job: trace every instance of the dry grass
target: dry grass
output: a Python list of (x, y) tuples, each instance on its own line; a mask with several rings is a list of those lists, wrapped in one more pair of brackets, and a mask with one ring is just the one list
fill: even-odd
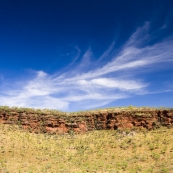
[(14, 107), (4, 106), (0, 106), (0, 112), (6, 112), (10, 114), (12, 112), (20, 112), (31, 113), (35, 113), (41, 116), (42, 115), (51, 115), (49, 114), (56, 116), (71, 116), (76, 115), (74, 116), (81, 115), (79, 116), (84, 115), (84, 116), (89, 113), (98, 113), (109, 112), (109, 113), (125, 111), (135, 111), (142, 110), (140, 111), (147, 110), (151, 110), (149, 111), (156, 110), (172, 110), (173, 108), (161, 107), (157, 108), (151, 107), (137, 107), (133, 106), (123, 107), (118, 107), (102, 108), (91, 110), (80, 111), (74, 112), (65, 112), (54, 109), (42, 109), (26, 108)]
[(21, 130), (16, 126), (0, 125), (0, 172), (5, 173), (25, 173), (23, 172), (30, 173), (62, 173), (60, 172), (69, 173), (101, 172), (106, 173), (127, 173), (169, 173), (173, 172), (173, 129), (163, 128), (151, 131), (132, 132), (108, 131), (94, 131), (81, 135), (64, 135), (60, 136), (56, 135), (36, 134), (29, 133)]

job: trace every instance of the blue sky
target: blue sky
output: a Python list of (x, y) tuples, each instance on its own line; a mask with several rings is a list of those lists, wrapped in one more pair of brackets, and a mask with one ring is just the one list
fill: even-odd
[(64, 111), (73, 111), (106, 107), (119, 106), (150, 106), (158, 107), (160, 106), (173, 107), (173, 1), (169, 0), (156, 0), (152, 1), (144, 0), (139, 1), (135, 0), (66, 0), (62, 1), (52, 0), (25, 0), (6, 0), (0, 2), (0, 105), (24, 107), (43, 108), (58, 109)]

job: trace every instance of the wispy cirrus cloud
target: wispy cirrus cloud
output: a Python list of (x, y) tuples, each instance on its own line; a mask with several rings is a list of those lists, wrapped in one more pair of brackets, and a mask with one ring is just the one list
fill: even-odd
[[(0, 105), (4, 105), (25, 107), (46, 108), (65, 110), (72, 110), (87, 109), (105, 105), (113, 101), (129, 97), (133, 95), (144, 93), (150, 93), (149, 89), (150, 83), (144, 78), (136, 77), (140, 70), (140, 69), (144, 69), (144, 72), (148, 73), (149, 72), (143, 68), (150, 66), (151, 72), (153, 68), (157, 68), (160, 64), (164, 63), (167, 65), (173, 64), (173, 41), (170, 39), (163, 40), (160, 42), (153, 44), (148, 44), (148, 40), (152, 37), (149, 32), (150, 25), (148, 21), (143, 27), (138, 28), (124, 45), (118, 54), (112, 54), (116, 44), (113, 42), (110, 46), (97, 61), (91, 62), (90, 59), (95, 54), (89, 49), (82, 56), (80, 49), (77, 47), (77, 54), (72, 63), (68, 67), (70, 68), (61, 74), (56, 74), (50, 75), (43, 71), (36, 72), (32, 80), (27, 80), (20, 85), (18, 88), (2, 87), (0, 94)], [(107, 64), (99, 63), (106, 58), (111, 59)], [(83, 59), (76, 66), (75, 61), (81, 57)], [(160, 68), (166, 68), (161, 66)], [(125, 75), (131, 73), (131, 75)]]

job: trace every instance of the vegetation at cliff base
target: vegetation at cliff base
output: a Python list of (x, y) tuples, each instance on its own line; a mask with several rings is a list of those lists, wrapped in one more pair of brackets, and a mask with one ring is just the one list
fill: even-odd
[(119, 131), (121, 130), (113, 131), (102, 131), (104, 130), (87, 132), (86, 134), (79, 135), (71, 134), (57, 135), (39, 134), (29, 133), (21, 129), (17, 126), (0, 125), (0, 172), (5, 173), (34, 173), (38, 172), (45, 173), (82, 173), (87, 172), (110, 173), (108, 172), (115, 173), (169, 173), (173, 172), (173, 129), (164, 128), (148, 131), (145, 130), (141, 131)]

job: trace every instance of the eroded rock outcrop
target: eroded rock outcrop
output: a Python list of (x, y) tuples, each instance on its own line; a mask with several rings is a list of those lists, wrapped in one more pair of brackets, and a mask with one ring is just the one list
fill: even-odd
[(21, 128), (29, 130), (31, 132), (40, 133), (44, 133), (57, 134), (74, 132), (77, 133), (85, 133), (86, 131), (97, 130), (106, 130), (108, 129), (113, 130), (122, 129), (145, 128), (150, 130), (156, 128), (160, 126), (164, 126), (173, 127), (173, 109), (142, 109), (138, 109), (124, 110), (119, 109), (115, 110), (103, 110), (99, 112), (94, 112), (94, 111), (79, 113), (77, 115), (68, 113), (63, 113), (61, 116), (61, 113), (55, 114), (47, 113), (43, 112), (31, 111), (11, 110), (13, 109), (5, 110), (0, 109), (0, 124), (12, 124), (19, 125)]

